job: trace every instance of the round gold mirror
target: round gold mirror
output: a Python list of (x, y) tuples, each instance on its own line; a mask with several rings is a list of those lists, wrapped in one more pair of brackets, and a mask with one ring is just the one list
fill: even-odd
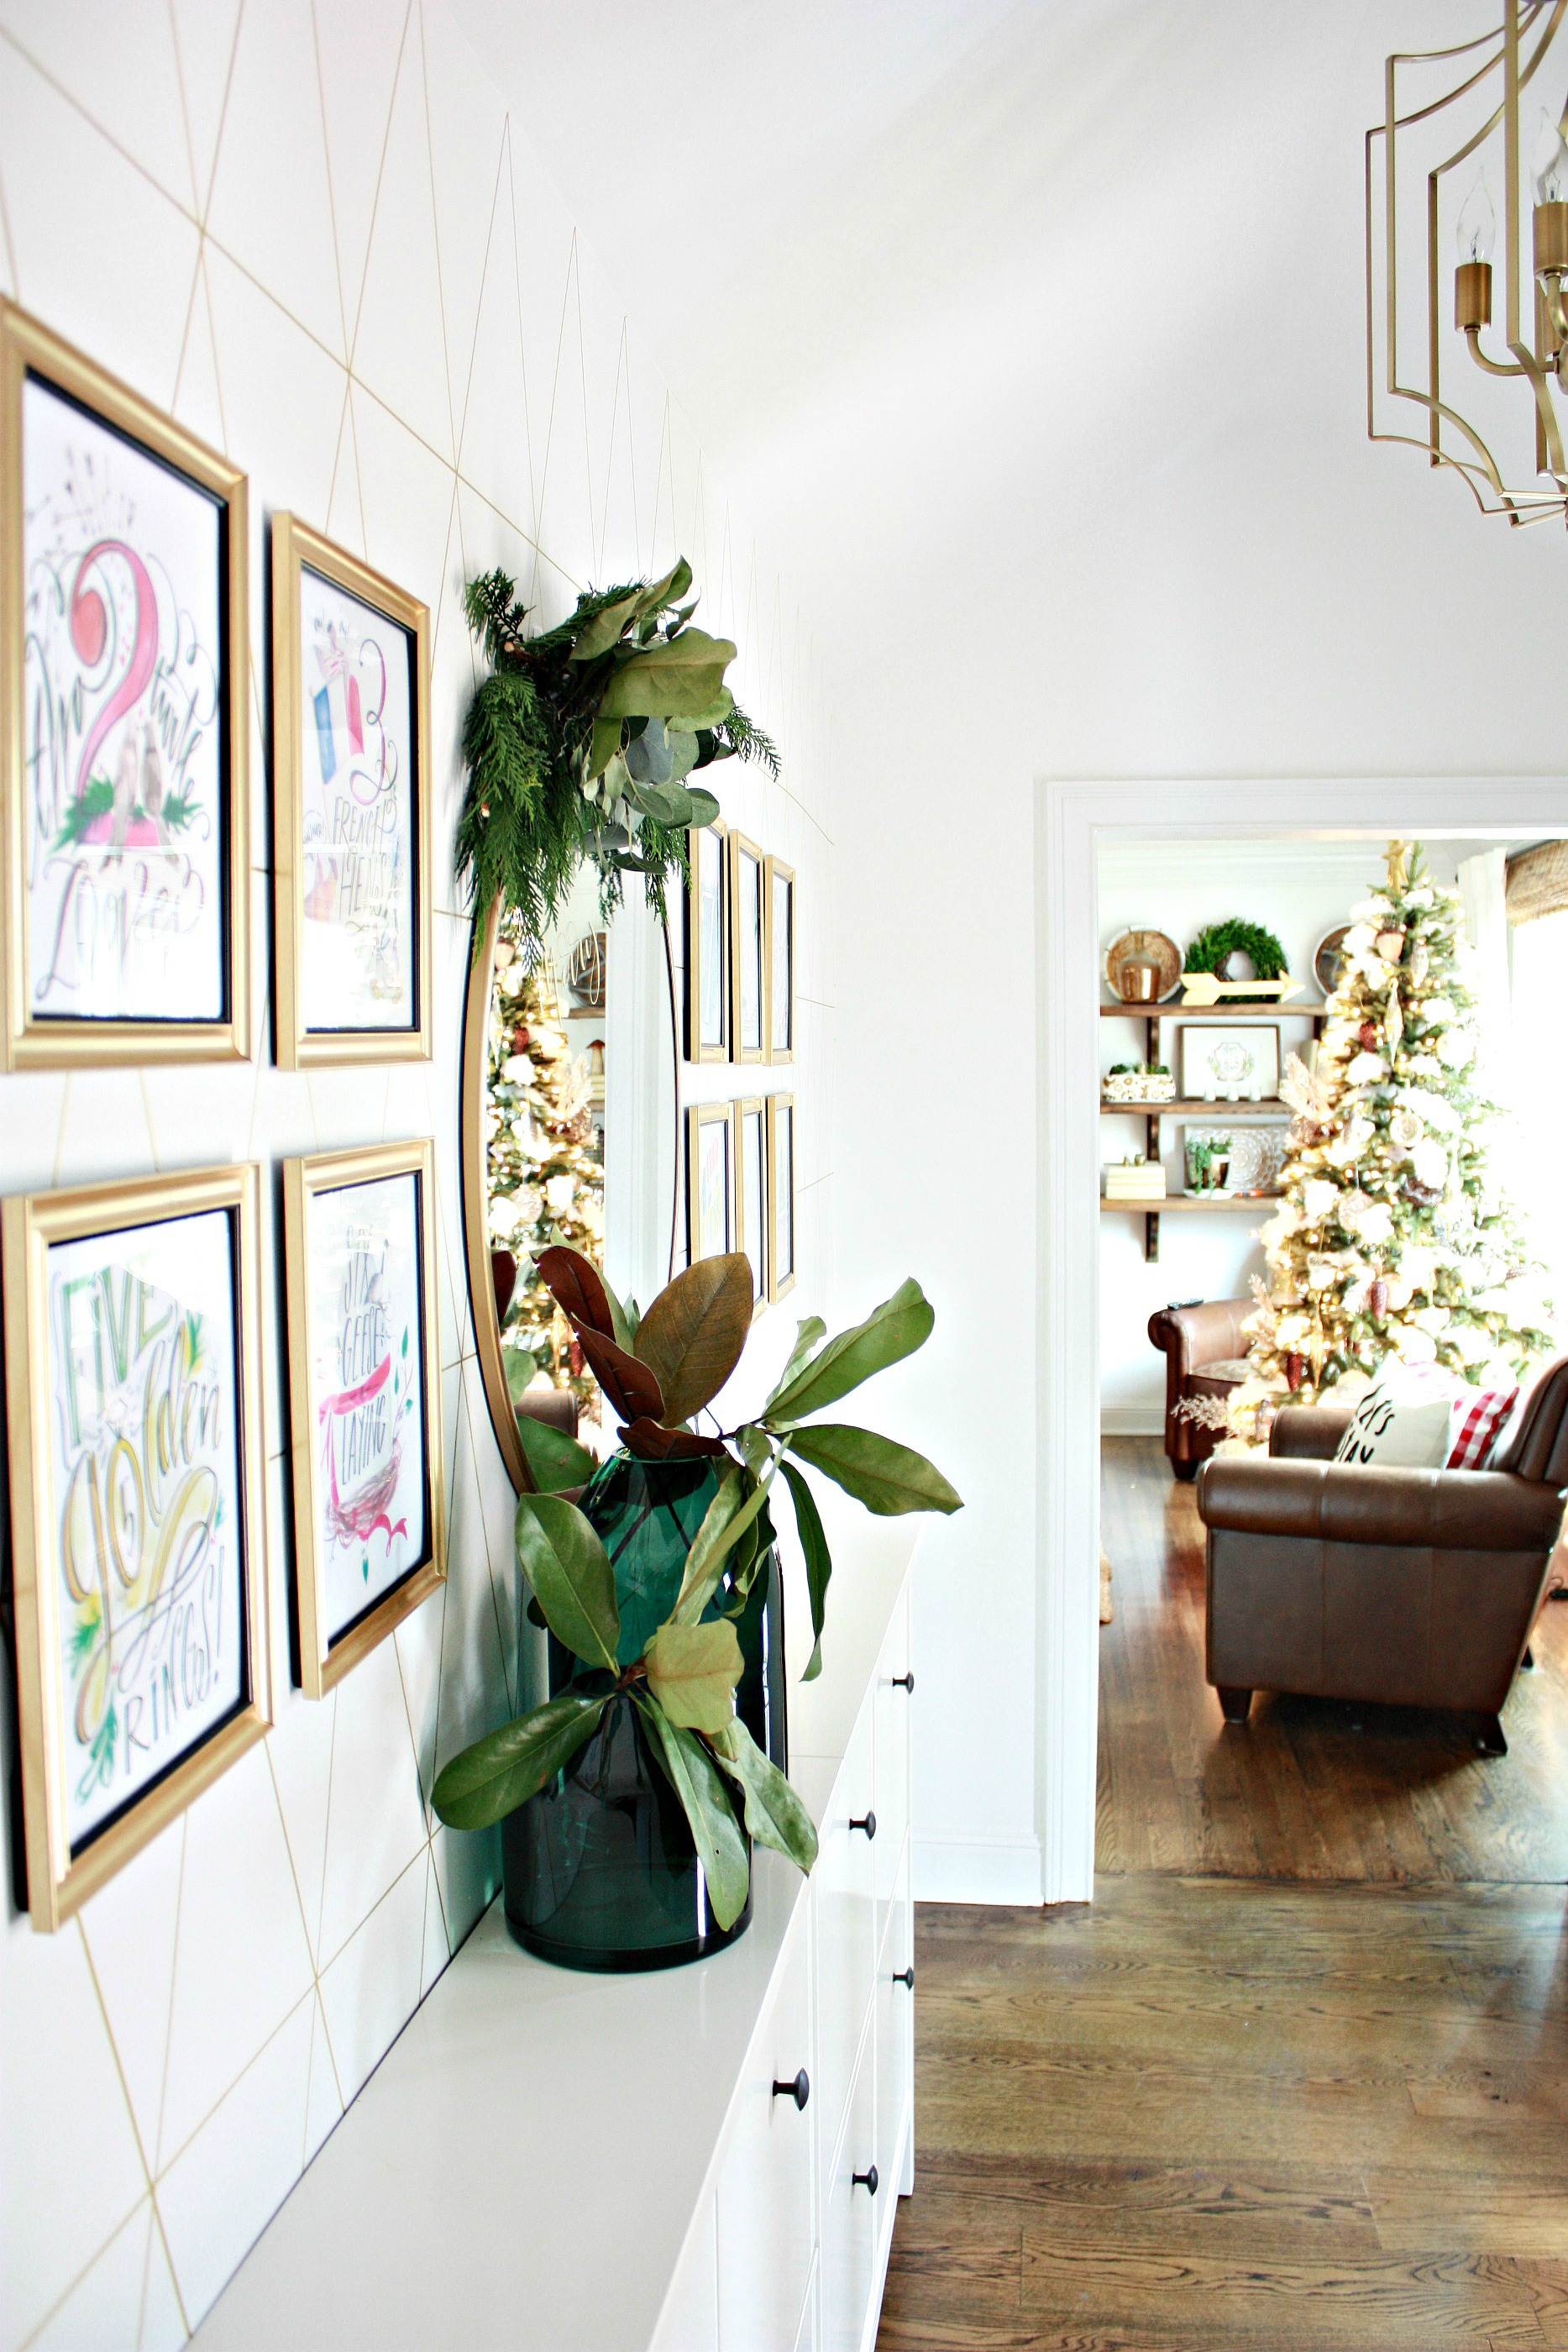
[(600, 912), (597, 875), (586, 865), (559, 916), (536, 950), (517, 919), (496, 908), (475, 938), (468, 975), (462, 1069), (461, 1132), (465, 1254), (477, 1356), (497, 1440), (515, 1487), (532, 1486), (517, 1426), (518, 1412), (575, 1432), (597, 1454), (609, 1450), (600, 1393), (567, 1322), (533, 1271), (534, 1256), (554, 1240), (591, 1256), (620, 1296), (646, 1301), (672, 1276), (677, 1184), (677, 1040), (672, 959), (664, 929), (636, 896), (606, 922)]

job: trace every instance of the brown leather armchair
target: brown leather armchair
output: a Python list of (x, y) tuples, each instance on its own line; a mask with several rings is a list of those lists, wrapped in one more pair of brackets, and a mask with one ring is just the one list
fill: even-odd
[(1254, 1689), (1466, 1711), (1482, 1718), (1477, 1740), (1488, 1753), (1507, 1752), (1499, 1717), (1539, 1612), (1568, 1486), (1568, 1357), (1544, 1373), (1497, 1470), (1455, 1471), (1343, 1466), (1332, 1459), (1350, 1415), (1328, 1407), (1284, 1408), (1274, 1422), (1269, 1457), (1221, 1456), (1203, 1465), (1197, 1503), (1207, 1530), (1206, 1670), (1228, 1722), (1245, 1722)]
[(1247, 1343), (1240, 1328), (1244, 1318), (1253, 1311), (1253, 1300), (1246, 1297), (1175, 1304), (1155, 1311), (1147, 1324), (1149, 1339), (1166, 1357), (1165, 1448), (1176, 1477), (1188, 1482), (1196, 1477), (1200, 1463), (1209, 1456), (1221, 1433), (1177, 1414), (1176, 1406), (1190, 1397), (1224, 1397), (1244, 1378)]

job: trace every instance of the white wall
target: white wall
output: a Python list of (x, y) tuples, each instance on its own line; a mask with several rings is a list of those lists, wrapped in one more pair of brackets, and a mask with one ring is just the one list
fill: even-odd
[[(1099, 936), (1103, 949), (1135, 922), (1163, 929), (1184, 950), (1200, 929), (1232, 916), (1260, 923), (1281, 939), (1291, 972), (1317, 998), (1312, 961), (1318, 942), (1382, 877), (1384, 841), (1376, 836), (1364, 843), (1118, 841), (1100, 856)], [(1103, 1214), (1100, 1240), (1100, 1386), (1103, 1430), (1115, 1433), (1159, 1433), (1164, 1426), (1165, 1360), (1146, 1338), (1148, 1317), (1169, 1300), (1243, 1297), (1249, 1275), (1265, 1271), (1263, 1251), (1251, 1237), (1261, 1217), (1227, 1210), (1209, 1216), (1177, 1213), (1162, 1220), (1158, 1263), (1144, 1261), (1142, 1213)], [(1145, 1024), (1111, 1021), (1101, 1024), (1101, 1067), (1145, 1055)], [(1103, 1156), (1107, 1161), (1146, 1148), (1145, 1118), (1108, 1116), (1102, 1122)], [(1452, 885), (1458, 861), (1481, 844), (1427, 843), (1427, 861), (1437, 877)], [(1161, 1129), (1168, 1187), (1181, 1189), (1181, 1118), (1173, 1118)], [(1300, 1050), (1312, 1033), (1310, 1023), (1289, 1019), (1289, 1006), (1281, 1008), (1281, 1055)], [(1172, 1024), (1163, 1030), (1165, 1054), (1179, 1081), (1178, 1029)], [(1211, 1123), (1225, 1127), (1245, 1118), (1245, 1107), (1218, 1108)]]
[[(466, 933), (450, 873), (460, 719), (476, 675), (457, 595), (466, 574), (504, 563), (553, 622), (582, 585), (693, 560), (709, 623), (738, 637), (737, 694), (784, 747), (784, 782), (723, 771), (725, 812), (799, 869), (802, 926), (802, 1312), (826, 1306), (833, 993), (828, 960), (829, 839), (813, 654), (795, 605), (743, 528), (528, 138), (436, 0), (0, 0), (0, 287), (246, 467), (252, 487), (255, 1055), (244, 1067), (0, 1078), (0, 1183), (8, 1191), (323, 1149), (424, 1132), (436, 1138), (442, 1217), (442, 1360), (452, 1563), (448, 1584), (319, 1705), (284, 1689), (277, 1729), (51, 1939), (10, 1911), (0, 1937), (0, 2347), (157, 2348), (183, 2341), (476, 1919), (496, 1884), (495, 1840), (449, 1836), (427, 1804), (437, 1767), (517, 1700), (512, 1507), (475, 1370), (461, 1253), (455, 1116)], [(267, 966), (263, 520), (289, 507), (431, 604), (434, 634), (435, 1057), (430, 1067), (277, 1073), (264, 1020)], [(276, 1650), (286, 1659), (287, 1532), (274, 1314), (266, 1329), (267, 1496)], [(759, 1352), (783, 1352), (793, 1318), (776, 1312), (757, 1327)], [(269, 1210), (264, 1299), (277, 1298)], [(519, 2281), (536, 2252), (517, 2215)]]

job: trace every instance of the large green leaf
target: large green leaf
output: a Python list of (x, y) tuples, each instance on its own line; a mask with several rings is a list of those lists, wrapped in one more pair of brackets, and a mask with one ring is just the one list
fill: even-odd
[(749, 1858), (717, 1768), (700, 1740), (689, 1730), (670, 1723), (654, 1699), (639, 1696), (636, 1701), (659, 1749), (673, 1787), (682, 1802), (705, 1873), (709, 1904), (719, 1927), (728, 1929), (745, 1907), (749, 1884)]
[(719, 814), (719, 803), (714, 794), (704, 788), (687, 785), (688, 795), (693, 804), (693, 826), (705, 827), (715, 822)]
[(684, 725), (694, 732), (712, 732), (718, 728), (733, 714), (735, 708), (733, 694), (725, 687), (703, 711), (683, 714)]
[(657, 1416), (671, 1424), (687, 1421), (722, 1388), (743, 1352), (752, 1318), (753, 1296), (750, 1263), (743, 1254), (734, 1253), (696, 1260), (664, 1288), (650, 1305), (638, 1328), (634, 1353), (653, 1372), (663, 1396), (664, 1412)]
[(847, 1424), (829, 1424), (794, 1430), (788, 1440), (789, 1450), (830, 1477), (876, 1516), (893, 1516), (916, 1511), (954, 1512), (962, 1507), (962, 1498), (927, 1458), (873, 1432)]
[(648, 1682), (670, 1722), (712, 1734), (719, 1731), (733, 1719), (733, 1694), (743, 1670), (743, 1661), (734, 1626), (724, 1618), (705, 1624), (665, 1623), (653, 1635), (643, 1653)]
[(916, 1283), (910, 1278), (862, 1324), (829, 1341), (768, 1403), (764, 1417), (771, 1426), (810, 1414), (842, 1397), (871, 1376), (917, 1349), (930, 1334), (935, 1314)]
[(679, 1595), (671, 1615), (673, 1622), (688, 1624), (696, 1623), (717, 1585), (729, 1552), (763, 1507), (767, 1488), (734, 1465), (724, 1475), (690, 1548)]
[(436, 1814), (449, 1828), (481, 1830), (499, 1821), (537, 1792), (573, 1756), (597, 1727), (611, 1694), (591, 1696), (569, 1690), (476, 1742), (447, 1764), (437, 1777), (432, 1799)]
[(623, 721), (618, 718), (611, 719), (595, 719), (592, 726), (588, 756), (587, 777), (591, 781), (603, 773), (619, 752), (624, 730)]
[(736, 658), (737, 649), (732, 641), (716, 638), (695, 627), (689, 627), (672, 641), (656, 640), (618, 665), (608, 681), (596, 715), (602, 719), (635, 717), (682, 718), (706, 711), (716, 698), (723, 685), (724, 669)]
[(636, 600), (639, 615), (656, 615), (667, 606), (677, 604), (691, 584), (693, 576), (691, 565), (685, 558), (679, 558), (674, 567), (659, 580), (651, 583), (641, 592)]
[(818, 1835), (808, 1811), (784, 1775), (758, 1748), (741, 1719), (734, 1717), (722, 1732), (710, 1740), (716, 1761), (744, 1790), (745, 1827), (754, 1842), (769, 1845), (794, 1861), (803, 1873), (810, 1871), (818, 1853)]
[(667, 828), (686, 829), (691, 825), (694, 814), (692, 797), (682, 785), (673, 782), (632, 782), (628, 795), (634, 806), (643, 814)]
[(815, 1501), (802, 1475), (785, 1458), (780, 1465), (794, 1504), (797, 1529), (805, 1562), (814, 1637), (813, 1649), (801, 1680), (815, 1679), (821, 1668), (821, 1639), (825, 1617), (825, 1595), (832, 1570), (831, 1557)]
[(637, 617), (642, 608), (643, 592), (633, 592), (603, 607), (594, 614), (574, 638), (569, 657), (574, 664), (591, 661), (608, 652), (616, 645), (628, 624)]
[(789, 1387), (819, 1342), (826, 1335), (826, 1324), (820, 1316), (812, 1315), (800, 1321), (797, 1326), (797, 1338), (789, 1357), (764, 1407), (765, 1412), (771, 1407), (777, 1398)]
[(518, 1563), (556, 1636), (577, 1656), (592, 1666), (616, 1672), (620, 1628), (613, 1567), (596, 1531), (577, 1507), (551, 1495), (520, 1496), (514, 1524)]
[(517, 1415), (519, 1443), (538, 1493), (555, 1494), (565, 1488), (584, 1486), (598, 1467), (594, 1456), (581, 1444), (553, 1425), (519, 1410)]

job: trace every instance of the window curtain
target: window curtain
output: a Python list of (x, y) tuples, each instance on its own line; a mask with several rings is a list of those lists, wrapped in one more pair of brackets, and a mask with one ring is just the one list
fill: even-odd
[(1500, 849), (1481, 853), (1458, 862), (1458, 874), (1466, 929), (1476, 960), (1476, 986), (1479, 1013), (1479, 1076), (1482, 1092), (1507, 1108), (1514, 1104), (1510, 939), (1510, 882), (1505, 854)]

